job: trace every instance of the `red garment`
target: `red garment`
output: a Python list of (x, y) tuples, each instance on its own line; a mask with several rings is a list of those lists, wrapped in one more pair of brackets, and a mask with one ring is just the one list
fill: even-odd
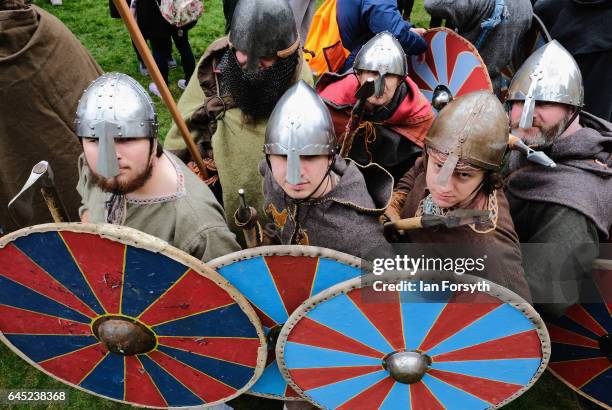
[[(408, 76), (404, 80), (409, 92), (390, 118), (381, 124), (386, 127), (403, 136), (422, 148), (424, 144), (424, 138), (434, 120), (434, 115), (431, 105), (415, 84)], [(337, 137), (341, 139), (349, 121), (351, 111), (356, 101), (355, 94), (359, 86), (359, 81), (353, 73), (349, 73), (342, 76), (326, 73), (321, 77), (316, 86), (316, 91), (327, 104), (330, 109)]]

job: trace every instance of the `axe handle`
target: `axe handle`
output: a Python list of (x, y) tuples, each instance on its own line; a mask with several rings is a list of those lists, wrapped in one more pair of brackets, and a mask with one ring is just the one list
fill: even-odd
[(198, 149), (193, 140), (184, 120), (180, 114), (169, 90), (167, 86), (139, 29), (136, 22), (124, 0), (112, 0), (125, 23), (130, 35), (140, 54), (154, 82), (157, 86), (162, 96), (162, 99), (170, 112), (196, 164), (202, 175), (204, 180), (209, 178), (208, 172), (204, 164)]
[(52, 218), (55, 223), (69, 222), (67, 214), (60, 200), (56, 190), (50, 187), (41, 187), (41, 193), (48, 209), (50, 211)]
[(355, 106), (354, 114), (352, 115), (357, 115), (357, 122), (352, 122), (350, 127), (347, 131), (341, 147), (340, 156), (343, 158), (347, 158), (351, 149), (354, 138), (359, 128), (359, 124), (360, 124), (363, 117), (363, 109), (361, 108), (363, 104), (363, 100), (359, 100)]
[[(252, 248), (256, 247), (260, 245), (260, 241), (258, 241), (258, 232), (261, 232), (261, 226), (259, 225), (257, 211), (252, 207), (239, 207), (234, 214), (234, 220), (236, 224), (243, 232), (244, 237), (248, 248)], [(249, 213), (249, 217), (241, 220), (240, 216), (245, 216), (239, 214), (243, 213), (240, 211), (245, 211)]]
[(414, 217), (408, 218), (398, 220), (393, 222), (389, 222), (384, 225), (386, 226), (392, 227), (397, 230), (410, 230), (419, 229), (423, 227), (422, 221), (422, 217)]
[(511, 134), (509, 134), (509, 137), (508, 144), (511, 148), (515, 147), (517, 143), (520, 143), (520, 139), (517, 137)]
[(355, 132), (349, 131), (343, 141), (340, 153), (341, 158), (347, 158), (353, 143)]
[(247, 247), (248, 248), (254, 248), (258, 246), (259, 246), (259, 242), (257, 238), (258, 236), (257, 229), (259, 228), (256, 226), (250, 229), (243, 229), (243, 233)]

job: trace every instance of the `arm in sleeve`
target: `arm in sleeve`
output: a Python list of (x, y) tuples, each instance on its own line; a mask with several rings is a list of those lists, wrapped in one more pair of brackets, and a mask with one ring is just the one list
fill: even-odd
[(364, 3), (364, 19), (367, 23), (371, 31), (376, 34), (385, 31), (389, 31), (397, 38), (407, 55), (416, 55), (424, 53), (427, 48), (427, 44), (421, 36), (411, 31), (412, 24), (403, 19), (397, 7), (397, 3), (393, 0), (366, 0)]
[(189, 253), (193, 256), (206, 262), (218, 257), (241, 250), (240, 246), (237, 242), (234, 234), (229, 229), (227, 226), (215, 226), (211, 227), (208, 227), (199, 233), (192, 242), (190, 247), (191, 251)]

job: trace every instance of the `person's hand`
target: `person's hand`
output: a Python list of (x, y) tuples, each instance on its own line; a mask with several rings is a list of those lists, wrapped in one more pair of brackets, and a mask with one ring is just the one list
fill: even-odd
[(86, 223), (90, 222), (89, 221), (89, 211), (87, 210), (83, 212), (81, 216), (81, 222)]
[(421, 28), (413, 27), (409, 29), (411, 30), (410, 31), (420, 36), (423, 36), (425, 34), (426, 30), (427, 29)]

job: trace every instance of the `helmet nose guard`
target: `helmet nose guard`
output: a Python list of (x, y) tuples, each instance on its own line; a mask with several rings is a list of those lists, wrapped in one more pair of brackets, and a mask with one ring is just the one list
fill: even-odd
[(267, 124), (264, 148), (265, 154), (270, 154), (287, 156), (287, 166), (286, 179), (288, 183), (295, 185), (301, 182), (300, 156), (331, 155), (336, 155), (335, 133), (331, 116), (324, 103), (314, 90), (303, 81), (299, 81), (285, 92), (275, 107)]

